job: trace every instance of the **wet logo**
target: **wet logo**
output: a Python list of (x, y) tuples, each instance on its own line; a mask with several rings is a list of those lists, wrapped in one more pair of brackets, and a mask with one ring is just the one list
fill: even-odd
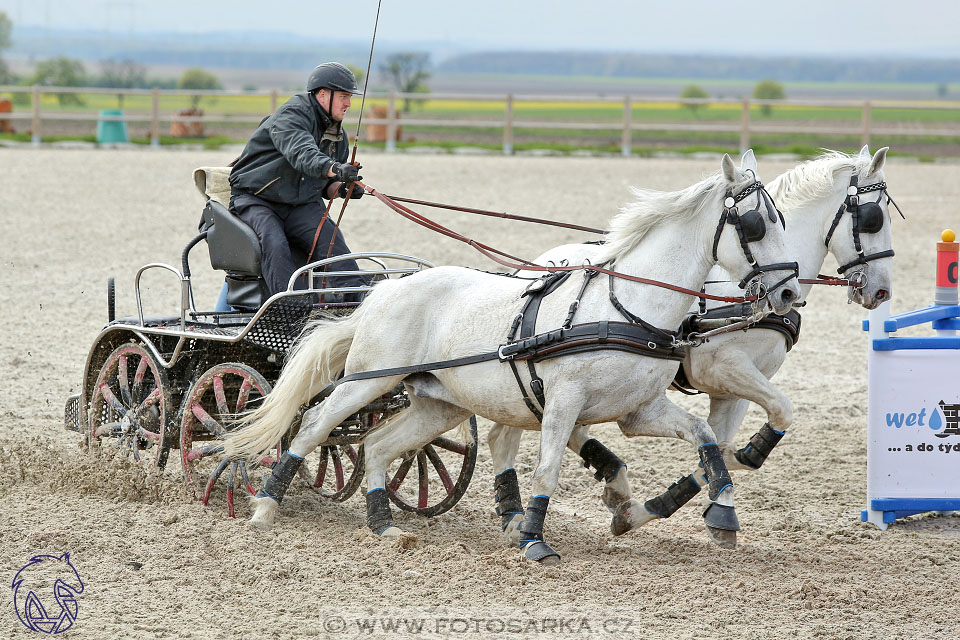
[(960, 404), (948, 404), (941, 400), (928, 412), (927, 407), (915, 412), (898, 412), (886, 413), (886, 422), (887, 426), (899, 429), (903, 427), (927, 427), (931, 430), (939, 432), (934, 434), (937, 437), (942, 438), (952, 435), (960, 435)]
[(17, 615), (24, 626), (33, 631), (48, 634), (59, 634), (71, 628), (77, 618), (78, 608), (77, 597), (84, 591), (84, 585), (76, 569), (70, 561), (69, 552), (60, 556), (40, 555), (32, 557), (28, 563), (17, 572), (11, 585), (14, 595), (14, 604)]

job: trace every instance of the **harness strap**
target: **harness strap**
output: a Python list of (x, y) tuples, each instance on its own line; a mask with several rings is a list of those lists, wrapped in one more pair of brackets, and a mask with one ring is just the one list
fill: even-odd
[(631, 323), (636, 324), (670, 342), (678, 336), (676, 332), (664, 330), (648, 323), (638, 316), (626, 309), (616, 296), (614, 290), (614, 279), (611, 275), (609, 278), (609, 298), (613, 306)]

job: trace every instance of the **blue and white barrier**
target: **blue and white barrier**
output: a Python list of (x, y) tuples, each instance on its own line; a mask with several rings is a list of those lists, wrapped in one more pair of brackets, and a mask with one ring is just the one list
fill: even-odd
[[(862, 511), (860, 520), (873, 523), (883, 530), (898, 518), (930, 511), (940, 512), (960, 510), (960, 338), (955, 334), (960, 327), (960, 308), (958, 304), (957, 267), (958, 246), (950, 230), (943, 232), (943, 242), (938, 244), (938, 271), (935, 304), (927, 308), (891, 316), (888, 302), (871, 311), (863, 326), (870, 336), (868, 396), (867, 508)], [(930, 322), (936, 335), (918, 337), (900, 337), (893, 335), (900, 329)]]

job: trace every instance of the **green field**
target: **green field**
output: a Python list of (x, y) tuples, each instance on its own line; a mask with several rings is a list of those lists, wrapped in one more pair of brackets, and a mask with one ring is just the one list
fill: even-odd
[[(515, 150), (542, 149), (570, 152), (580, 149), (619, 152), (624, 103), (599, 99), (584, 101), (515, 101), (513, 105)], [(699, 105), (636, 100), (631, 103), (631, 121), (636, 125), (663, 125), (662, 129), (633, 131), (632, 142), (635, 154), (664, 150), (683, 152), (738, 149), (742, 106), (738, 103), (716, 103)], [(401, 114), (403, 138), (400, 146), (427, 145), (443, 148), (465, 145), (497, 149), (503, 144), (503, 127), (469, 125), (469, 121), (502, 121), (505, 115), (506, 101), (424, 99), (413, 103), (410, 112)], [(860, 107), (832, 107), (785, 103), (767, 108), (752, 104), (750, 111), (751, 126), (776, 126), (815, 129), (818, 123), (849, 132), (842, 134), (789, 133), (777, 134), (752, 132), (751, 143), (758, 152), (786, 152), (807, 155), (822, 147), (852, 149), (859, 146), (862, 111)], [(870, 115), (873, 126), (899, 126), (904, 133), (875, 140), (899, 149), (899, 153), (924, 157), (960, 155), (960, 102), (912, 102), (915, 107), (874, 100)], [(244, 142), (260, 118), (270, 112), (271, 98), (260, 95), (202, 96), (199, 105), (212, 121), (206, 123), (206, 145), (212, 147), (225, 142)], [(77, 94), (78, 101), (62, 105), (55, 94), (41, 95), (41, 112), (96, 114), (99, 110), (118, 108), (118, 97), (113, 94)], [(40, 123), (43, 139), (90, 139), (96, 122), (49, 120)], [(147, 116), (152, 112), (152, 95), (127, 95), (122, 102), (125, 114)], [(161, 95), (159, 103), (161, 119), (191, 106), (190, 95)], [(606, 130), (523, 126), (532, 123), (576, 123), (610, 125)], [(0, 94), (13, 99), (15, 111), (28, 112), (32, 109), (30, 94)], [(674, 126), (723, 125), (730, 131), (716, 132), (674, 130)], [(923, 133), (924, 126), (959, 131), (956, 137), (939, 137)], [(443, 120), (445, 126), (403, 125), (403, 120)], [(249, 123), (216, 122), (217, 116), (251, 118)], [(387, 105), (385, 97), (373, 97), (366, 102), (367, 107)], [(0, 134), (0, 138), (22, 139), (23, 134)], [(29, 128), (29, 120), (18, 120), (19, 129)], [(130, 134), (146, 143), (144, 131)], [(357, 99), (351, 116), (355, 118), (360, 106)], [(278, 95), (278, 104), (282, 104), (290, 95)], [(173, 139), (161, 139), (162, 144), (179, 142)], [(348, 130), (354, 130), (356, 122), (347, 122)], [(149, 123), (130, 123), (144, 129)]]

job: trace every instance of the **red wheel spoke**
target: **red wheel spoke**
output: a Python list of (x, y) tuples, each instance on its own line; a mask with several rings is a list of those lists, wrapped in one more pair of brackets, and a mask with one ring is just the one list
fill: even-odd
[(117, 399), (115, 395), (108, 385), (104, 382), (99, 389), (100, 393), (110, 406), (113, 409), (122, 417), (126, 415), (127, 411), (127, 407)]
[(242, 479), (247, 489), (248, 493), (253, 497), (256, 493), (251, 482), (249, 476), (246, 463), (242, 463), (240, 467)]
[(208, 413), (198, 402), (191, 407), (191, 411), (193, 414), (210, 433), (214, 435), (221, 435), (225, 432), (221, 424)]
[(217, 480), (230, 462), (229, 458), (224, 458), (211, 475), (206, 485), (202, 499), (202, 503), (206, 506), (208, 503), (213, 488)]
[(234, 489), (236, 470), (238, 463), (235, 462), (230, 465), (230, 473), (228, 481), (227, 501), (229, 518), (235, 518), (234, 501)]
[(432, 445), (464, 456), (467, 456), (467, 445), (444, 437), (438, 437), (431, 442)]
[(418, 487), (418, 508), (425, 508), (428, 503), (428, 470), (426, 462), (426, 457), (422, 450), (417, 455), (417, 460), (419, 480)]
[(415, 458), (411, 457), (406, 459), (402, 462), (392, 480), (390, 480), (388, 486), (391, 491), (396, 492), (400, 485), (404, 480)]
[(138, 427), (137, 432), (136, 432), (138, 436), (148, 440), (156, 444), (160, 444), (162, 440), (162, 437), (160, 433), (153, 432), (146, 429), (142, 427)]
[(149, 363), (147, 359), (142, 356), (138, 365), (134, 377), (133, 390), (137, 396), (142, 387), (143, 381), (148, 368)]
[(426, 445), (423, 450), (437, 472), (448, 495), (454, 492), (454, 485), (446, 468), (441, 458), (434, 448), (430, 445)]
[(316, 488), (320, 488), (324, 481), (328, 465), (329, 451), (329, 447), (321, 447), (321, 460), (318, 466), (317, 474), (313, 486)]
[(356, 449), (351, 444), (347, 444), (344, 448), (349, 458), (355, 467), (357, 465), (358, 457), (358, 453)]
[(331, 448), (331, 456), (334, 467), (336, 482), (336, 490), (339, 491), (345, 486), (344, 472), (342, 463), (339, 452), (338, 447), (335, 446)]
[(137, 407), (137, 413), (139, 413), (158, 404), (161, 398), (162, 393), (160, 388), (155, 388)]
[(128, 355), (123, 355), (119, 358), (117, 376), (118, 385), (121, 397), (127, 407), (134, 405), (129, 384), (128, 367)]
[(240, 414), (245, 407), (251, 391), (253, 387), (251, 380), (245, 376), (244, 378), (238, 394), (235, 413)]
[(214, 376), (212, 384), (213, 388), (216, 405), (221, 418), (225, 418), (230, 415), (230, 411), (227, 402), (223, 379), (223, 376)]

